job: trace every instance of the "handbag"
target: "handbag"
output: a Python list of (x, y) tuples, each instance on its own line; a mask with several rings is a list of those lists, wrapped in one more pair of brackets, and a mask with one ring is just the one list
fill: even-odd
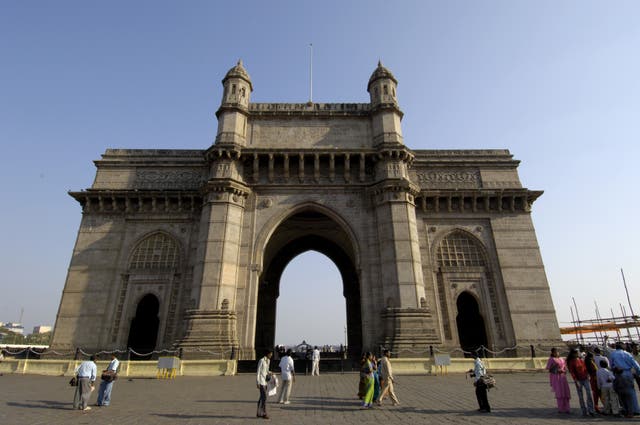
[(77, 377), (73, 376), (69, 382), (69, 385), (73, 387), (78, 386), (78, 381)]
[(101, 379), (106, 382), (112, 382), (117, 379), (117, 374), (115, 371), (109, 370), (104, 370), (101, 375)]
[(495, 387), (496, 383), (496, 382), (495, 378), (491, 375), (485, 375), (480, 378), (480, 379), (488, 389)]

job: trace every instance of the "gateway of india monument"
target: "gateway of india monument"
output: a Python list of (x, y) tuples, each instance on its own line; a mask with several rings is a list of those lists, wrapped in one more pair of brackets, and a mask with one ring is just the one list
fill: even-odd
[(413, 150), (403, 141), (396, 77), (379, 63), (367, 83), (370, 103), (250, 103), (253, 84), (241, 61), (225, 74), (215, 142), (201, 150), (108, 149), (96, 163), (96, 177), (90, 189), (69, 193), (82, 206), (82, 218), (59, 308), (51, 349), (91, 352), (130, 348), (139, 354), (162, 349), (182, 349), (184, 358), (215, 357), (253, 359), (274, 346), (279, 283), (285, 267), (295, 256), (312, 249), (332, 259), (341, 274), (346, 307), (349, 356), (386, 347), (401, 357), (429, 356), (429, 347), (459, 354), (482, 346), (511, 355), (529, 355), (529, 345), (546, 346), (560, 342), (560, 333), (531, 216), (532, 203), (543, 193), (522, 187), (517, 171), (518, 163), (507, 150)]

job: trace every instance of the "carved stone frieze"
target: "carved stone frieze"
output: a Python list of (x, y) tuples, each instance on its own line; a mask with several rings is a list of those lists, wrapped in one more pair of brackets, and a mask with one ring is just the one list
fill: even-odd
[(479, 171), (477, 170), (435, 170), (431, 171), (420, 171), (416, 173), (417, 180), (419, 185), (424, 188), (481, 188), (482, 184)]
[(162, 189), (196, 189), (202, 186), (205, 177), (201, 171), (197, 170), (178, 170), (146, 169), (137, 169), (135, 179), (135, 187), (139, 189), (151, 189), (155, 190)]

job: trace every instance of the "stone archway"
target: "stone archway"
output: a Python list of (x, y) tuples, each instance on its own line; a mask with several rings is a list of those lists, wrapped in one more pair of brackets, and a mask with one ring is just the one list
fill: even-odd
[(480, 313), (478, 303), (474, 296), (464, 290), (458, 297), (456, 302), (458, 313), (456, 319), (457, 326), (460, 345), (465, 352), (476, 352), (481, 346), (488, 347), (487, 336), (484, 319)]
[(312, 210), (305, 210), (286, 219), (271, 236), (265, 250), (263, 271), (259, 281), (255, 342), (256, 358), (260, 356), (264, 350), (273, 348), (275, 342), (276, 306), (282, 273), (289, 262), (298, 255), (307, 251), (313, 250), (325, 255), (336, 265), (342, 278), (346, 306), (348, 349), (350, 356), (358, 356), (362, 348), (362, 327), (360, 289), (359, 277), (355, 265), (355, 252), (347, 234), (341, 226), (325, 214)]
[(152, 355), (145, 355), (155, 350), (158, 335), (159, 323), (159, 319), (158, 315), (160, 306), (158, 298), (152, 294), (146, 294), (139, 302), (136, 309), (136, 314), (131, 323), (127, 346), (135, 352), (131, 356), (132, 359), (148, 359)]

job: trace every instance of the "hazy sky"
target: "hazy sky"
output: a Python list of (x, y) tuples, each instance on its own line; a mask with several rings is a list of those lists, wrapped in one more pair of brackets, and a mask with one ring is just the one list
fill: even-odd
[[(519, 171), (524, 187), (546, 191), (534, 205), (533, 217), (559, 321), (569, 322), (571, 298), (575, 296), (582, 318), (592, 316), (596, 299), (603, 314), (620, 313), (619, 303), (626, 302), (619, 269), (624, 268), (633, 303), (640, 298), (640, 265), (636, 243), (640, 237), (635, 218), (640, 205), (638, 156), (640, 151), (640, 1), (326, 1), (154, 2), (21, 1), (0, 3), (0, 141), (2, 149), (0, 180), (2, 188), (0, 263), (0, 321), (18, 321), (23, 306), (26, 328), (54, 322), (81, 216), (80, 205), (65, 193), (90, 187), (95, 173), (93, 162), (108, 148), (207, 148), (214, 140), (217, 123), (214, 115), (222, 95), (221, 78), (241, 57), (253, 81), (253, 102), (305, 102), (308, 98), (309, 42), (314, 46), (314, 100), (318, 102), (368, 102), (366, 84), (379, 58), (397, 77), (405, 143), (412, 149), (464, 149), (507, 148), (522, 162)], [(295, 259), (285, 271), (278, 308), (277, 344), (301, 341), (339, 343), (344, 340), (345, 309), (338, 270), (325, 256), (309, 253)], [(319, 313), (325, 325), (317, 328)]]

